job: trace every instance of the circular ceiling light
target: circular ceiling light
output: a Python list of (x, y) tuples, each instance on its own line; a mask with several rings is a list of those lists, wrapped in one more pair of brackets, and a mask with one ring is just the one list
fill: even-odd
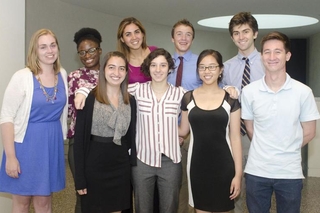
[[(320, 21), (319, 20), (315, 18), (304, 16), (291, 15), (271, 14), (253, 14), (253, 15), (256, 19), (258, 23), (259, 29), (270, 29), (289, 28), (303, 26), (311, 25), (316, 23)], [(234, 16), (220, 16), (222, 17), (218, 17), (203, 19), (199, 21), (198, 20), (198, 24), (206, 27), (217, 28), (228, 29), (230, 20)]]

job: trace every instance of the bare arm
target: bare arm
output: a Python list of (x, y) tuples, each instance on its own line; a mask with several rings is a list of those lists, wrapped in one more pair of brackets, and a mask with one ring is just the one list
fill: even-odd
[(21, 173), (20, 168), (19, 162), (16, 156), (14, 144), (14, 127), (13, 123), (8, 122), (6, 123), (1, 124), (1, 129), (2, 139), (6, 156), (6, 171), (7, 175), (13, 178), (18, 178), (20, 173)]
[(233, 156), (235, 168), (235, 175), (231, 183), (230, 190), (230, 199), (235, 199), (240, 193), (241, 186), (242, 170), (242, 151), (240, 129), (240, 108), (236, 111), (231, 113), (230, 118), (230, 124), (229, 126), (230, 130), (229, 134)]
[(314, 121), (302, 122), (301, 123), (303, 130), (303, 142), (302, 147), (306, 145), (308, 143), (315, 137), (316, 133), (316, 120), (312, 120)]
[(247, 135), (250, 141), (252, 140), (253, 134), (253, 120), (244, 120), (245, 125), (246, 129)]
[(188, 111), (182, 111), (181, 114), (181, 120), (180, 124), (178, 128), (178, 132), (180, 137), (185, 137), (189, 132), (189, 126), (188, 115)]

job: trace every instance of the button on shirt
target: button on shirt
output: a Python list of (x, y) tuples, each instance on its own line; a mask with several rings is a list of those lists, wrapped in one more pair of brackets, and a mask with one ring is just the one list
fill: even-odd
[[(181, 85), (187, 91), (196, 89), (197, 88), (202, 84), (202, 82), (197, 73), (196, 65), (198, 57), (198, 56), (194, 54), (189, 50), (184, 55), (180, 55), (183, 57), (183, 71)], [(173, 57), (175, 61), (175, 65), (176, 69), (171, 73), (168, 76), (168, 82), (173, 85), (175, 86), (176, 79), (177, 73), (177, 69), (180, 63), (179, 55), (176, 52), (173, 56)]]
[[(242, 58), (246, 56), (241, 55), (243, 54), (237, 53), (239, 54), (235, 56), (224, 63), (224, 67), (222, 83), (221, 81), (220, 85), (222, 89), (225, 86), (234, 86), (238, 88), (240, 92), (241, 90), (241, 83), (246, 61)], [(263, 65), (261, 59), (261, 55), (256, 49), (248, 56), (250, 63), (250, 82), (252, 82), (261, 79), (264, 74), (265, 74)]]
[(135, 98), (137, 102), (137, 123), (136, 140), (137, 156), (139, 160), (148, 165), (154, 167), (161, 167), (161, 159), (163, 153), (175, 163), (179, 163), (181, 161), (181, 157), (178, 133), (178, 116), (180, 112), (180, 108), (181, 100), (185, 92), (185, 90), (181, 87), (177, 87), (170, 85), (162, 97), (160, 101), (158, 101), (151, 88), (151, 82), (144, 83), (138, 83), (130, 84), (128, 90)]

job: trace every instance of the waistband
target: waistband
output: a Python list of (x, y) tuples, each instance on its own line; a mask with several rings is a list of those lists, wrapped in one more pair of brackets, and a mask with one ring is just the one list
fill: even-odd
[(104, 137), (93, 135), (91, 135), (90, 139), (93, 141), (104, 143), (112, 143), (113, 141), (113, 137)]

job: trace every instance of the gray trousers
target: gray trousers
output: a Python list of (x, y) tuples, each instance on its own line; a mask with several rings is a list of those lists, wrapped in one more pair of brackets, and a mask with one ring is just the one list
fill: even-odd
[(143, 163), (138, 159), (137, 162), (137, 166), (132, 167), (132, 173), (135, 207), (135, 212), (140, 213), (148, 213), (153, 212), (153, 205), (154, 187), (155, 183), (157, 183), (159, 194), (159, 203), (160, 213), (176, 213), (178, 208), (179, 194), (180, 187), (181, 183), (181, 174), (182, 172), (181, 163), (174, 164), (171, 159), (163, 155), (162, 157), (161, 168), (152, 167)]

